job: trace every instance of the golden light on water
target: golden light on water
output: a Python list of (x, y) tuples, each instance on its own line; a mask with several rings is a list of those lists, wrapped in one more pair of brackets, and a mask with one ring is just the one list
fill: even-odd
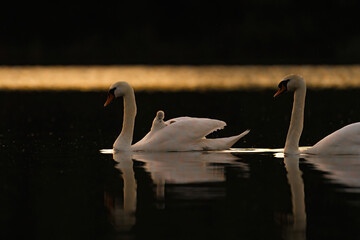
[(214, 89), (225, 90), (259, 88), (269, 88), (274, 89), (282, 78), (286, 75), (291, 73), (300, 74), (306, 79), (308, 87), (319, 88), (337, 88), (360, 87), (360, 65), (351, 65), (347, 66), (343, 65), (329, 66), (296, 65), (282, 66), (278, 65), (272, 66), (149, 66), (136, 65), (132, 66), (30, 66), (0, 67), (0, 89), (17, 90), (105, 90), (116, 81), (127, 81), (137, 90), (199, 90)]

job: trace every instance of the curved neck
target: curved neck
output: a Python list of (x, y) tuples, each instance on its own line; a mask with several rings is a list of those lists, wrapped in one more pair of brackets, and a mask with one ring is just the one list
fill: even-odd
[(284, 151), (286, 153), (292, 154), (296, 154), (300, 152), (299, 149), (299, 142), (302, 132), (303, 128), (304, 112), (305, 104), (306, 90), (306, 86), (300, 86), (294, 93), (294, 100), (289, 129), (287, 135)]
[(137, 112), (135, 98), (134, 92), (132, 89), (126, 93), (123, 98), (124, 100), (124, 110), (123, 123), (122, 130), (120, 134), (116, 140), (113, 147), (118, 150), (121, 151), (128, 151), (130, 150), (133, 137), (133, 133), (135, 121), (136, 114)]

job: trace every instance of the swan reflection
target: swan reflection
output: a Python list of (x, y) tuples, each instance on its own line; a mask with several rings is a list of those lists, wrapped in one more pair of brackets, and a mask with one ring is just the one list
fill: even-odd
[[(148, 172), (156, 188), (154, 191), (156, 194), (157, 208), (161, 209), (165, 208), (165, 196), (166, 184), (184, 184), (214, 182), (221, 182), (225, 181), (224, 169), (227, 164), (240, 167), (246, 172), (249, 170), (247, 164), (235, 161), (239, 158), (229, 153), (215, 152), (216, 153), (206, 152), (119, 152), (113, 154), (113, 159), (118, 163), (115, 167), (121, 171), (124, 184), (123, 189), (123, 199), (112, 199), (109, 194), (105, 194), (105, 205), (112, 205), (107, 207), (111, 214), (113, 223), (118, 231), (129, 231), (136, 224), (136, 218), (137, 186), (133, 166), (133, 160), (145, 163), (141, 168)], [(207, 198), (212, 197), (215, 195), (209, 194), (203, 194)]]
[(336, 155), (338, 156), (333, 155), (325, 156), (312, 156), (310, 155), (305, 157), (306, 161), (312, 164), (319, 170), (325, 172), (327, 178), (336, 183), (342, 184), (346, 185), (345, 191), (356, 192), (360, 192), (360, 156), (356, 155)]
[(293, 218), (292, 224), (285, 225), (284, 234), (285, 239), (292, 239), (297, 240), (306, 239), (306, 217), (305, 200), (304, 183), (302, 177), (302, 173), (299, 167), (299, 155), (291, 155), (289, 156), (285, 155), (284, 158), (285, 167), (287, 172), (287, 176), (288, 182), (290, 186), (291, 191), (292, 207), (292, 220)]
[(105, 192), (104, 197), (105, 205), (109, 211), (112, 218), (111, 220), (114, 226), (117, 231), (129, 231), (136, 222), (136, 216), (135, 218), (137, 195), (137, 191), (136, 193), (137, 186), (133, 169), (133, 163), (130, 152), (121, 152), (123, 153), (113, 154), (113, 159), (118, 163), (115, 167), (121, 171), (123, 180), (123, 199), (118, 199), (110, 194)]
[(223, 164), (230, 164), (245, 168), (247, 170), (247, 164), (233, 161), (239, 159), (239, 158), (229, 153), (225, 153), (217, 152), (213, 153), (209, 152), (154, 152), (150, 153), (141, 152), (133, 154), (133, 159), (144, 162), (146, 163), (144, 169), (151, 174), (152, 178), (156, 184), (160, 180), (167, 183), (182, 184), (193, 183), (216, 182), (220, 182), (225, 180)]

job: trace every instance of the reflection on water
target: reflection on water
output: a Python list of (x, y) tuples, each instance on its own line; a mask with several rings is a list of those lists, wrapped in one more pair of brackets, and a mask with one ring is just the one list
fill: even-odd
[[(234, 161), (240, 158), (234, 156), (229, 153), (193, 152), (166, 152), (140, 153), (133, 153), (133, 159), (139, 161), (146, 163), (144, 166), (145, 171), (149, 172), (153, 181), (156, 186), (156, 196), (158, 200), (164, 200), (165, 196), (165, 184), (178, 184), (211, 183), (221, 182), (225, 181), (224, 166), (221, 164), (230, 164), (234, 166), (242, 168), (244, 172), (248, 171), (247, 165), (240, 162), (236, 162)], [(215, 193), (209, 191), (207, 192), (202, 192), (201, 198), (214, 197), (220, 193)], [(179, 193), (185, 196), (188, 195), (187, 190)], [(199, 197), (199, 195), (194, 194), (193, 197)]]
[(104, 192), (104, 202), (106, 206), (111, 213), (112, 221), (117, 231), (129, 231), (136, 221), (135, 215), (136, 209), (136, 205), (137, 187), (134, 173), (133, 168), (133, 164), (130, 152), (124, 152), (120, 154), (114, 154), (113, 158), (117, 163), (116, 168), (120, 170), (122, 174), (124, 184), (123, 189), (123, 193), (122, 195), (124, 199), (118, 199), (114, 196), (112, 196), (108, 193)]
[(285, 228), (284, 234), (286, 239), (290, 239), (297, 240), (306, 239), (306, 219), (305, 198), (304, 185), (302, 177), (302, 173), (299, 167), (299, 156), (293, 155), (285, 156), (284, 160), (285, 166), (287, 173), (287, 177), (290, 187), (291, 191), (292, 209), (292, 220)]
[[(113, 219), (112, 221), (118, 231), (128, 231), (133, 227), (136, 222), (135, 211), (136, 213), (137, 191), (137, 186), (133, 166), (133, 160), (145, 163), (144, 167), (145, 171), (149, 172), (152, 180), (156, 187), (156, 199), (159, 204), (157, 205), (159, 209), (165, 208), (164, 202), (165, 196), (166, 184), (187, 184), (213, 182), (221, 182), (225, 180), (224, 171), (224, 167), (220, 164), (232, 164), (233, 166), (242, 167), (246, 171), (247, 165), (239, 162), (235, 162), (238, 158), (228, 153), (192, 152), (157, 152), (141, 153), (119, 152), (113, 154), (113, 158), (117, 163), (116, 168), (121, 171), (124, 184), (123, 189), (123, 200), (118, 199), (105, 192), (105, 204), (110, 212)], [(214, 196), (202, 192), (207, 200)], [(103, 150), (102, 153), (109, 153), (109, 150)], [(188, 195), (190, 193), (184, 192), (182, 194)]]
[[(254, 178), (256, 169), (249, 159), (263, 159), (270, 162), (276, 159), (283, 161), (283, 165), (286, 172), (286, 180), (289, 186), (290, 196), (289, 200), (280, 200), (284, 203), (289, 201), (291, 207), (289, 211), (275, 206), (273, 214), (281, 229), (283, 239), (292, 239), (297, 240), (306, 239), (308, 221), (306, 204), (312, 204), (304, 200), (312, 197), (314, 193), (306, 193), (311, 195), (305, 196), (305, 186), (303, 178), (303, 172), (300, 168), (299, 156), (285, 156), (279, 159), (278, 149), (256, 150), (240, 152), (230, 149), (231, 153), (226, 151), (218, 152), (150, 152), (117, 153), (112, 156), (117, 163), (116, 168), (120, 170), (124, 182), (122, 192), (123, 199), (110, 198), (111, 194), (105, 193), (105, 205), (110, 211), (115, 228), (119, 232), (131, 232), (136, 235), (133, 231), (135, 226), (140, 227), (137, 222), (141, 214), (137, 212), (137, 207), (145, 203), (138, 203), (138, 196), (139, 192), (134, 163), (141, 162), (137, 167), (148, 173), (153, 185), (153, 191), (155, 199), (155, 204), (157, 211), (169, 211), (167, 203), (173, 201), (174, 196), (181, 201), (199, 201), (203, 203), (216, 199), (222, 201), (233, 195), (227, 190), (221, 190), (214, 194), (217, 184), (227, 182), (229, 168), (241, 169), (241, 178), (237, 179), (241, 186), (247, 181)], [(347, 187), (359, 187), (358, 166), (360, 162), (357, 157), (330, 157), (324, 158), (316, 157), (306, 157), (304, 162), (311, 164), (318, 170), (326, 172), (325, 176), (340, 182)], [(263, 197), (271, 199), (273, 193), (269, 192), (263, 196), (259, 196), (258, 202)], [(211, 187), (202, 188), (193, 186), (209, 183)], [(243, 186), (235, 191), (243, 192), (247, 187)], [(231, 205), (229, 209), (237, 209), (236, 205)], [(102, 150), (107, 155), (112, 150)], [(241, 195), (245, 200), (249, 195)], [(328, 208), (330, 216), (333, 209)], [(168, 194), (173, 199), (167, 200)], [(277, 155), (277, 158), (268, 158), (272, 156)]]
[(7, 67), (0, 67), (0, 89), (66, 89), (93, 90), (106, 89), (113, 83), (117, 81), (129, 81), (136, 90), (181, 90), (220, 89), (265, 88), (273, 88), (275, 83), (285, 75), (292, 73), (296, 73), (304, 76), (309, 87), (335, 87), (339, 88), (354, 87), (359, 87), (360, 65), (316, 66), (307, 65), (295, 66), (288, 66), (283, 66), (40, 66), (31, 67), (29, 66)]
[[(210, 151), (188, 152), (183, 152), (190, 155), (195, 154), (201, 154), (211, 153), (213, 154), (217, 152), (218, 156), (222, 156), (219, 154), (229, 153), (247, 153), (252, 154), (252, 153), (256, 154), (263, 153), (273, 153), (278, 157), (283, 158), (283, 148), (272, 149), (270, 148), (231, 148), (227, 150), (214, 151)], [(144, 154), (148, 155), (149, 157), (153, 155), (159, 155), (159, 157), (163, 154), (176, 154), (179, 152), (134, 152), (135, 156), (141, 157)], [(114, 153), (113, 149), (102, 149), (99, 151), (103, 154), (112, 154)], [(308, 147), (301, 147), (300, 149), (304, 148), (305, 149)], [(226, 156), (230, 156), (230, 154), (226, 155)]]
[(346, 188), (342, 190), (352, 192), (360, 192), (360, 156), (353, 156), (349, 155), (349, 156), (344, 155), (344, 156), (339, 155), (335, 156), (312, 156), (310, 155), (305, 158), (305, 160), (314, 165), (318, 170), (323, 171), (328, 179), (335, 183), (343, 184)]
[(231, 164), (234, 166), (247, 168), (246, 164), (238, 162), (233, 162), (239, 158), (227, 153), (194, 152), (154, 152), (150, 153), (133, 153), (133, 159), (146, 163), (144, 169), (151, 174), (153, 180), (162, 182), (178, 184), (212, 182), (224, 181), (224, 168), (219, 164)]

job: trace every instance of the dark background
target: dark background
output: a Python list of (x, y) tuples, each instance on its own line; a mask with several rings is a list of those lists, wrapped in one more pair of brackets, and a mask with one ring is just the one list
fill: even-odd
[(202, 1), (154, 1), (142, 2), (132, 1), (95, 2), (77, 3), (73, 1), (50, 2), (39, 4), (32, 1), (23, 2), (11, 1), (2, 4), (0, 18), (0, 65), (65, 64), (349, 64), (360, 63), (360, 33), (358, 25), (360, 4), (357, 0), (323, 0), (317, 1), (255, 0), (206, 2)]

